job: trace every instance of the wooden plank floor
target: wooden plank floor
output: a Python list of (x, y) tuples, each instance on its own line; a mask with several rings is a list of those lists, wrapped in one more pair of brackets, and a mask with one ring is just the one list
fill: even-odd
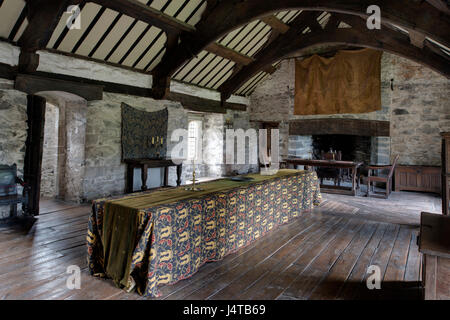
[[(418, 251), (416, 240), (418, 230), (416, 218), (427, 202), (434, 203), (427, 195), (416, 195), (418, 207), (414, 208), (409, 195), (405, 193), (404, 198), (408, 203), (410, 214), (396, 213), (402, 194), (396, 195), (398, 201), (390, 207), (386, 202), (380, 210), (368, 199), (343, 196), (324, 196), (325, 200), (322, 206), (279, 228), (253, 244), (227, 257), (222, 261), (205, 264), (193, 277), (173, 285), (160, 288), (163, 295), (160, 299), (420, 299), (421, 256)], [(32, 230), (27, 234), (16, 228), (0, 228), (0, 299), (145, 299), (136, 293), (127, 293), (114, 287), (112, 281), (92, 277), (87, 273), (85, 239), (90, 205), (79, 206), (55, 201), (46, 201), (42, 203), (41, 215)], [(366, 286), (367, 270), (373, 264), (380, 268), (383, 279), (381, 290), (368, 290)], [(69, 275), (65, 272), (70, 265), (77, 265), (82, 269), (80, 290), (69, 290), (65, 284)], [(391, 223), (400, 220), (403, 224)]]

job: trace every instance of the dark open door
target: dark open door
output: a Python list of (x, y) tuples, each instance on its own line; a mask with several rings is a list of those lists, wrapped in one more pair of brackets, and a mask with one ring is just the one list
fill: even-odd
[(33, 95), (28, 96), (27, 112), (28, 120), (27, 119), (28, 126), (24, 167), (24, 181), (29, 185), (31, 190), (28, 199), (28, 214), (35, 216), (39, 215), (40, 186), (43, 148), (44, 130), (45, 116), (46, 100), (41, 97)]

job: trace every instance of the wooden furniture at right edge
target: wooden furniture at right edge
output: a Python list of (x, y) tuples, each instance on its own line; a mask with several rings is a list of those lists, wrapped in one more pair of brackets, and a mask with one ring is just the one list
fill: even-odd
[(427, 192), (436, 193), (440, 194), (442, 189), (441, 182), (441, 167), (437, 166), (422, 166), (402, 165), (398, 165), (395, 171), (395, 191), (410, 191)]
[(422, 275), (422, 283), (424, 287), (424, 300), (450, 300), (450, 216), (421, 212), (421, 222), (419, 238), (418, 237), (419, 251), (423, 254)]
[(450, 215), (450, 207), (449, 209), (450, 203), (450, 132), (441, 133), (442, 137), (442, 206), (444, 215)]

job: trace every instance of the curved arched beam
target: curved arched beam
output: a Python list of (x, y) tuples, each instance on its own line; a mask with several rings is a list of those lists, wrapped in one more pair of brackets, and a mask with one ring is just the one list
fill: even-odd
[(172, 49), (167, 51), (162, 60), (153, 71), (153, 93), (156, 98), (162, 98), (167, 93), (171, 76), (184, 64), (194, 56), (198, 54), (209, 44), (244, 24), (275, 12), (290, 9), (337, 12), (367, 17), (367, 8), (371, 5), (377, 5), (381, 8), (382, 24), (395, 24), (407, 29), (412, 29), (450, 47), (450, 17), (425, 1), (395, 0), (283, 0), (270, 1), (250, 0), (230, 0), (214, 1), (208, 1), (208, 6), (201, 20), (196, 26), (196, 31), (192, 33), (182, 33), (180, 43)]
[(255, 61), (243, 68), (220, 86), (219, 89), (222, 95), (222, 101), (228, 99), (231, 94), (238, 89), (253, 76), (265, 68), (265, 67), (285, 58), (294, 53), (300, 53), (315, 46), (327, 44), (356, 46), (376, 49), (396, 54), (420, 63), (449, 78), (450, 76), (450, 62), (449, 58), (435, 53), (426, 47), (421, 49), (410, 44), (408, 36), (392, 30), (370, 30), (361, 28), (361, 24), (365, 21), (357, 17), (353, 17), (344, 19), (354, 28), (337, 29), (326, 31), (313, 32), (301, 35), (296, 34), (296, 30), (292, 29), (282, 37), (280, 37), (258, 53)]

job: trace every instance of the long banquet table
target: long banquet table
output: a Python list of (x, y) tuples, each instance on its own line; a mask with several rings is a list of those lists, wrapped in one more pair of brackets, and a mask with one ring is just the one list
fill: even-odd
[(328, 160), (316, 160), (296, 158), (287, 158), (283, 160), (287, 165), (291, 165), (295, 166), (299, 165), (303, 165), (306, 170), (309, 170), (310, 167), (323, 167), (327, 168), (350, 169), (352, 172), (352, 187), (350, 188), (338, 186), (339, 187), (328, 185), (320, 185), (322, 192), (327, 193), (331, 193), (346, 194), (356, 196), (357, 190), (359, 187), (359, 181), (357, 178), (357, 170), (364, 164), (361, 162), (346, 161)]
[(221, 260), (227, 255), (253, 242), (278, 226), (300, 216), (301, 212), (319, 204), (321, 199), (319, 182), (315, 172), (285, 169), (272, 176), (263, 176), (259, 174), (249, 174), (255, 180), (238, 182), (228, 179), (224, 179), (198, 184), (204, 191), (196, 192), (188, 191), (181, 187), (150, 192), (145, 192), (94, 201), (88, 227), (87, 243), (88, 249), (88, 262), (90, 273), (95, 276), (111, 278), (117, 286), (129, 290), (136, 288), (139, 294), (152, 297), (159, 296), (158, 287), (165, 284), (172, 284), (193, 275), (206, 262)]

